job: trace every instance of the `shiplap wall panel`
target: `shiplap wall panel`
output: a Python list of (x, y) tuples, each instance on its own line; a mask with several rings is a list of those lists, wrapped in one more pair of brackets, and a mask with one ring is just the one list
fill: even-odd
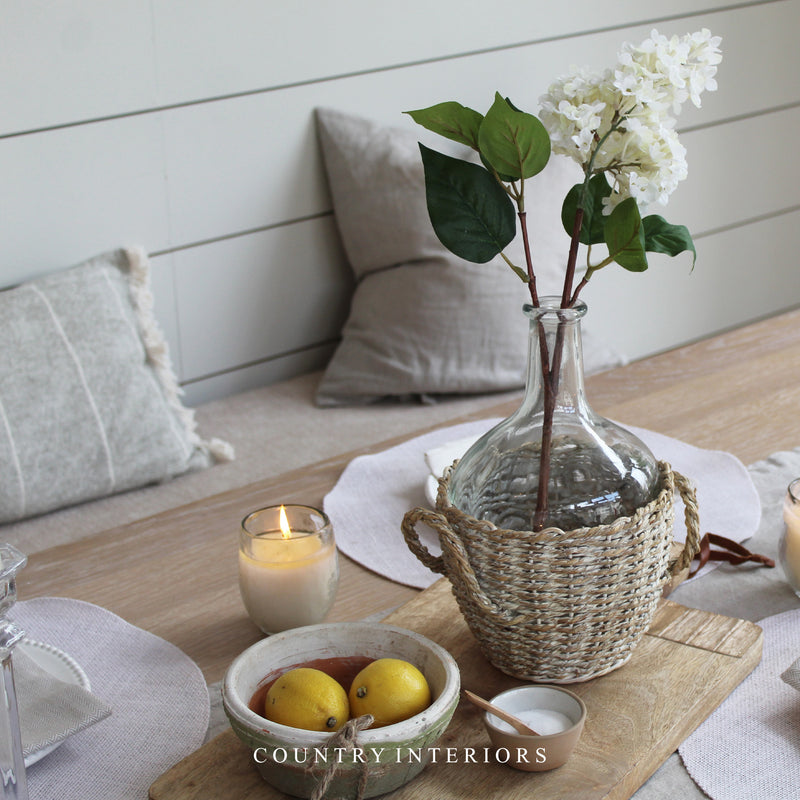
[(652, 255), (649, 259), (651, 267), (645, 273), (631, 274), (614, 265), (595, 275), (586, 288), (583, 296), (589, 307), (586, 320), (593, 331), (630, 355), (656, 352), (666, 348), (663, 331), (669, 331), (674, 341), (687, 342), (733, 326), (740, 320), (753, 320), (774, 312), (777, 298), (784, 297), (795, 307), (800, 299), (800, 277), (794, 256), (800, 246), (800, 212), (796, 211), (702, 238), (697, 241), (698, 259), (696, 268), (691, 272), (685, 260)]
[(239, 365), (219, 373), (210, 374), (198, 380), (183, 382), (185, 400), (191, 405), (197, 405), (233, 394), (269, 384), (306, 373), (320, 370), (327, 364), (335, 350), (336, 342), (332, 342), (321, 345), (304, 347), (301, 351), (290, 351), (283, 355), (254, 363)]
[[(323, 365), (347, 310), (351, 280), (335, 232), (312, 116), (314, 106), (336, 107), (425, 135), (400, 111), (452, 98), (485, 109), (497, 88), (532, 111), (547, 83), (574, 63), (606, 67), (624, 40), (639, 41), (654, 23), (664, 33), (681, 33), (706, 26), (724, 39), (719, 92), (705, 96), (703, 110), (687, 108), (681, 119), (691, 175), (674, 197), (665, 215), (700, 234), (698, 267), (689, 284), (655, 268), (644, 277), (617, 273), (592, 288), (601, 306), (624, 299), (634, 308), (645, 308), (652, 299), (694, 292), (692, 308), (718, 300), (721, 287), (735, 295), (704, 315), (700, 334), (664, 323), (623, 339), (621, 347), (635, 357), (800, 302), (800, 289), (786, 265), (797, 246), (784, 210), (800, 204), (792, 146), (798, 134), (800, 51), (794, 44), (800, 15), (798, 0), (739, 3), (674, 1), (666, 8), (654, 0), (546, 5), (500, 0), (487, 16), (484, 4), (440, 0), (433, 15), (428, 2), (412, 0), (401, 8), (364, 0), (345, 0), (336, 4), (201, 0), (197, 2), (76, 0), (69, 4), (34, 0), (4, 4), (0, 38), (2, 121), (0, 125), (0, 250), (0, 283), (6, 285), (77, 261), (109, 247), (140, 242), (153, 253), (156, 308), (191, 403)], [(759, 290), (729, 280), (731, 261), (759, 248), (731, 244), (769, 231), (773, 237)], [(712, 236), (702, 234), (772, 214), (779, 217)], [(686, 261), (667, 259), (668, 269), (683, 277)], [(37, 133), (23, 133), (44, 126), (66, 126)], [(118, 119), (76, 124), (131, 113)]]
[[(780, 211), (800, 203), (800, 160), (791, 153), (800, 134), (800, 106), (684, 133), (680, 138), (687, 150), (688, 176), (673, 193), (666, 208), (660, 211), (670, 222), (687, 225), (693, 233), (697, 234)], [(765, 148), (765, 130), (773, 131), (778, 135), (766, 137), (771, 144)], [(757, 159), (741, 155), (758, 153)]]
[[(245, 230), (326, 211), (330, 207), (310, 109), (321, 105), (346, 110), (410, 131), (434, 147), (443, 147), (443, 140), (428, 135), (401, 111), (455, 98), (485, 111), (497, 89), (512, 96), (517, 105), (536, 111), (540, 95), (555, 75), (567, 69), (577, 50), (588, 65), (612, 63), (621, 41), (618, 31), (578, 38), (382, 73), (373, 73), (257, 95), (177, 109), (164, 114), (173, 231), (176, 242), (194, 241), (236, 230)], [(721, 74), (719, 91), (705, 96), (705, 107), (697, 111), (689, 102), (681, 123), (702, 120), (705, 125), (730, 117), (756, 112), (768, 105), (800, 102), (800, 83), (782, 91), (774, 76), (781, 70), (800, 75), (800, 52), (793, 33), (800, 25), (800, 3), (784, 4), (764, 9), (778, 34), (767, 53), (754, 61), (752, 29), (757, 20), (753, 9), (704, 19), (725, 37), (725, 59), (737, 67), (733, 75)], [(633, 41), (646, 37), (649, 29), (641, 27), (624, 31), (624, 36)]]
[(334, 339), (341, 329), (352, 290), (351, 272), (342, 251), (332, 217), (327, 217), (275, 228), (252, 235), (223, 240), (201, 247), (173, 253), (178, 308), (181, 325), (183, 379), (190, 380), (206, 373), (218, 372), (233, 364), (245, 364), (263, 357), (265, 352), (279, 353)]
[[(372, 70), (588, 31), (668, 19), (698, 11), (696, 0), (671, 0), (668, 10), (660, 0), (617, 0), (613, 3), (558, 4), (495, 0), (489, 14), (484, 3), (473, 0), (438, 0), (433, 10), (429, 0), (407, 0), (402, 4), (364, 0), (292, 0), (191, 0), (114, 0), (70, 0), (69, 4), (52, 0), (4, 0), (0, 30), (0, 55), (9, 66), (0, 85), (0, 106), (5, 109), (0, 134), (28, 130), (285, 85), (326, 79), (331, 76)], [(705, 0), (703, 10), (749, 4)], [(17, 86), (24, 85), (29, 90), (20, 94)]]
[(150, 108), (157, 102), (156, 55), (152, 16), (148, 5), (138, 0), (69, 0), (3, 0), (0, 10), (0, 105), (3, 111), (0, 134), (13, 133)]
[[(184, 380), (194, 380), (205, 370), (218, 371), (226, 363), (246, 363), (263, 354), (266, 342), (277, 353), (303, 344), (295, 336), (307, 336), (309, 342), (336, 335), (336, 328), (323, 319), (303, 330), (292, 324), (291, 315), (304, 306), (315, 276), (333, 293), (348, 273), (343, 255), (336, 260), (338, 239), (330, 215), (274, 228), (260, 233), (176, 252), (178, 296), (186, 301), (180, 307), (181, 328), (185, 333)], [(779, 211), (799, 202), (800, 164), (793, 156), (795, 142), (800, 136), (800, 108), (793, 108), (760, 117), (688, 132), (682, 137), (690, 158), (690, 177), (677, 189), (663, 215), (677, 224), (686, 224), (696, 234)], [(780, 140), (764, 151), (760, 159), (742, 159), (735, 170), (729, 168), (730, 152), (756, 152), (762, 149), (764, 120), (782, 133)], [(260, 306), (274, 303), (275, 295), (268, 297), (272, 289), (286, 299), (290, 309), (275, 307), (276, 317), (259, 320)], [(709, 258), (699, 261), (704, 273), (723, 280), (727, 266)], [(215, 324), (209, 327), (202, 300), (207, 295), (222, 310), (212, 315)], [(331, 296), (330, 309), (347, 297), (346, 291)], [(318, 254), (328, 252), (329, 266), (318, 261)], [(689, 254), (675, 259), (688, 270)], [(240, 295), (247, 305), (237, 309), (234, 300)], [(562, 231), (565, 259), (568, 247), (567, 235)], [(242, 331), (252, 331), (252, 339), (242, 335)], [(215, 285), (221, 288), (213, 295)]]
[(48, 131), (0, 140), (0, 248), (2, 255), (0, 266), (0, 285), (9, 285), (26, 278), (72, 264), (103, 251), (120, 246), (139, 243), (154, 251), (169, 241), (169, 211), (165, 183), (161, 121), (157, 116), (145, 115)]
[[(2, 282), (9, 283), (22, 273), (82, 258), (89, 251), (137, 236), (151, 250), (158, 251), (325, 212), (330, 208), (311, 113), (314, 106), (325, 105), (346, 109), (423, 134), (401, 111), (454, 96), (484, 108), (496, 87), (512, 95), (519, 104), (532, 107), (549, 80), (573, 62), (601, 65), (611, 61), (623, 37), (635, 40), (647, 34), (647, 28), (638, 27), (524, 48), (349, 78), (8, 139), (0, 146), (0, 172), (4, 177), (6, 212), (0, 219), (4, 256)], [(725, 58), (720, 75), (720, 91), (707, 96), (700, 112), (688, 105), (682, 124), (700, 120), (705, 124), (800, 100), (800, 83), (776, 80), (777, 75), (800, 75), (800, 48), (795, 47), (794, 32), (800, 25), (800, 2), (782, 3), (715, 14), (669, 26), (672, 31), (707, 22), (724, 36)], [(759, 13), (773, 32), (768, 51), (754, 59), (752, 33)], [(32, 242), (26, 223), (35, 208), (54, 236)], [(58, 208), (73, 204), (80, 224), (74, 225)], [(147, 197), (147, 205), (133, 215), (129, 205)]]

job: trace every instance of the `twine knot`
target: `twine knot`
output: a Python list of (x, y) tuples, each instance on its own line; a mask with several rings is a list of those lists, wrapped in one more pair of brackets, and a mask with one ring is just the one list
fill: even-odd
[[(339, 750), (345, 754), (355, 749), (359, 732), (368, 728), (374, 723), (373, 715), (366, 714), (356, 718), (348, 720), (331, 738), (326, 747), (326, 752)], [(309, 800), (323, 800), (341, 760), (331, 759)], [(366, 789), (369, 764), (365, 761), (362, 766), (356, 794), (353, 800), (362, 800)]]

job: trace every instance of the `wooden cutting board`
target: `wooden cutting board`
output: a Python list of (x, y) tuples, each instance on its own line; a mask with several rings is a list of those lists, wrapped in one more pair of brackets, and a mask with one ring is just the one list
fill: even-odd
[[(468, 746), (474, 748), (481, 760), (490, 742), (481, 721), (481, 711), (462, 700), (439, 746), (456, 748), (456, 763), (431, 763), (416, 779), (387, 796), (395, 800), (457, 800), (503, 796), (504, 800), (526, 800), (533, 796), (556, 800), (624, 800), (630, 797), (679, 745), (755, 667), (761, 656), (762, 630), (754, 623), (688, 608), (664, 600), (650, 630), (636, 648), (629, 662), (611, 674), (569, 687), (583, 698), (589, 710), (584, 732), (575, 752), (565, 766), (546, 773), (525, 773), (497, 763), (466, 764), (460, 756)], [(182, 761), (158, 779), (150, 788), (150, 800), (214, 800), (221, 798), (276, 800), (287, 797), (263, 782), (253, 765), (251, 752), (228, 730)], [(417, 631), (446, 647), (459, 663), (463, 687), (487, 697), (519, 683), (488, 664), (461, 615), (444, 578), (387, 617), (385, 621)]]

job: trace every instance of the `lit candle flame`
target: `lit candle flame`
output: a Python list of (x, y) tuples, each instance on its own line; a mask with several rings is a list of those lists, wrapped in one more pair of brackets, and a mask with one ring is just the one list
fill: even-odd
[(282, 504), (280, 510), (279, 522), (283, 540), (284, 539), (290, 539), (292, 536), (291, 528), (288, 522), (287, 516), (285, 510), (285, 508)]

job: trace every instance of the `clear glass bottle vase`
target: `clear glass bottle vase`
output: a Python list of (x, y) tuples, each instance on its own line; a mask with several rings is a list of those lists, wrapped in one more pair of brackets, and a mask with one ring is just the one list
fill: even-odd
[(582, 301), (567, 309), (560, 309), (560, 297), (543, 297), (539, 308), (527, 305), (523, 308), (530, 321), (528, 374), (525, 393), (520, 407), (508, 418), (486, 433), (467, 451), (451, 474), (448, 489), (450, 502), (465, 513), (509, 530), (536, 531), (548, 526), (567, 530), (607, 524), (619, 517), (628, 516), (657, 496), (659, 477), (657, 462), (647, 446), (630, 432), (593, 412), (585, 397), (580, 322), (588, 309)]

